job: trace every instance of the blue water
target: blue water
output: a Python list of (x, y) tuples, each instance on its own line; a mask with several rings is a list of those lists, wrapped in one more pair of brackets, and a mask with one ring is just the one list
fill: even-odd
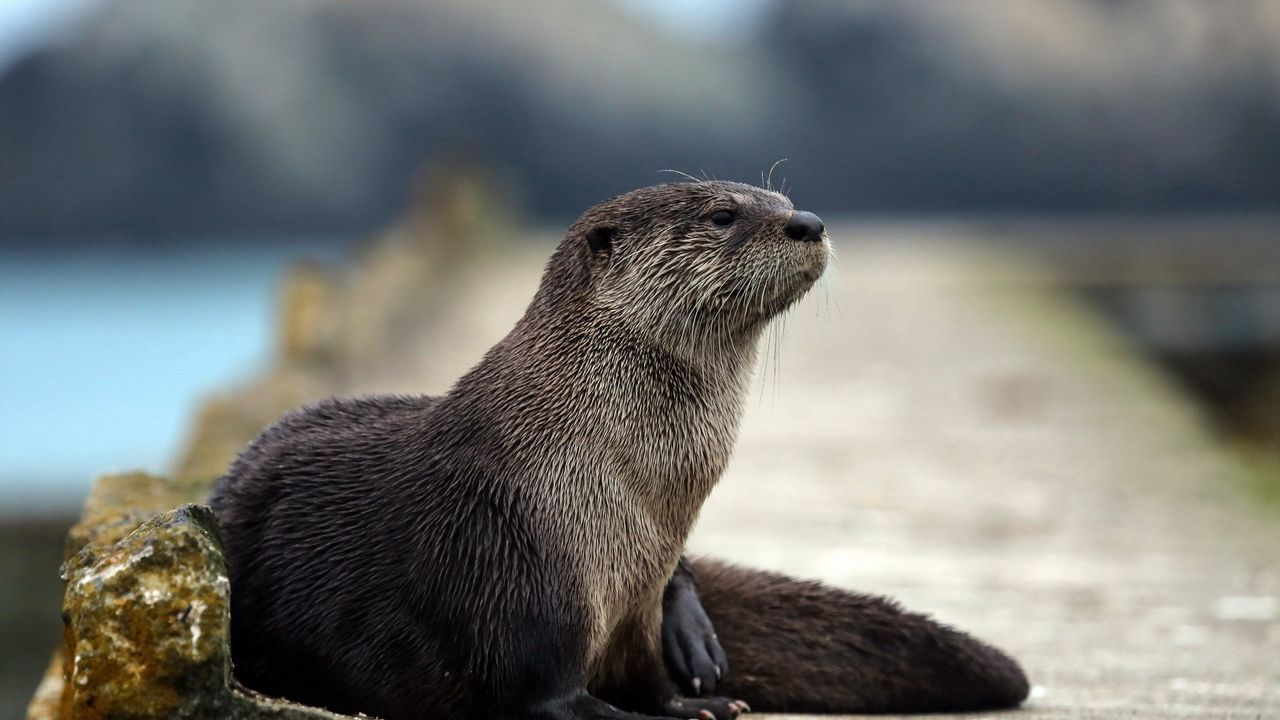
[(302, 257), (331, 259), (341, 254), (342, 244), (335, 240), (275, 241), (260, 244), (207, 242), (195, 247), (143, 252), (123, 245), (60, 251), (0, 251), (0, 513), (76, 505), (97, 473), (134, 469), (165, 472), (181, 447), (194, 409), (205, 394), (251, 374), (269, 358), (278, 282), (287, 265)]

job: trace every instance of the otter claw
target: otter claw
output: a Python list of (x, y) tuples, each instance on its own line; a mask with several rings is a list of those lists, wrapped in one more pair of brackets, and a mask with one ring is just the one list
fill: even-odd
[(714, 692), (720, 681), (729, 674), (723, 651), (709, 619), (694, 592), (685, 586), (671, 585), (676, 589), (668, 591), (664, 599), (662, 635), (664, 660), (669, 675), (686, 695), (696, 697)]

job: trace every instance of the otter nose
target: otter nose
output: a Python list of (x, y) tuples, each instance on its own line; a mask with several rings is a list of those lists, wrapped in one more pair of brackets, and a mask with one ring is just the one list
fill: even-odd
[(788, 237), (794, 240), (809, 241), (820, 241), (825, 227), (820, 218), (813, 213), (805, 211), (795, 211), (786, 226), (785, 231)]

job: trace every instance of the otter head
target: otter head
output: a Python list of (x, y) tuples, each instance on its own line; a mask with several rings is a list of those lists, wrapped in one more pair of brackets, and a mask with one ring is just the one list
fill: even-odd
[(795, 210), (787, 197), (769, 190), (733, 182), (701, 181), (658, 185), (629, 192), (590, 208), (570, 229), (548, 268), (540, 293), (572, 293), (585, 300), (579, 311), (618, 321), (662, 347), (681, 355), (751, 344), (768, 321), (800, 298), (824, 271), (830, 250), (822, 221), (813, 213)]

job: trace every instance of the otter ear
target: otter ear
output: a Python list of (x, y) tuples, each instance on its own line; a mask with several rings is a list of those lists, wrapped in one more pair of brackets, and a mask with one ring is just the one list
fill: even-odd
[(618, 233), (617, 228), (605, 225), (591, 227), (586, 233), (585, 238), (587, 243), (593, 254), (602, 254), (607, 255), (612, 253), (614, 241)]

